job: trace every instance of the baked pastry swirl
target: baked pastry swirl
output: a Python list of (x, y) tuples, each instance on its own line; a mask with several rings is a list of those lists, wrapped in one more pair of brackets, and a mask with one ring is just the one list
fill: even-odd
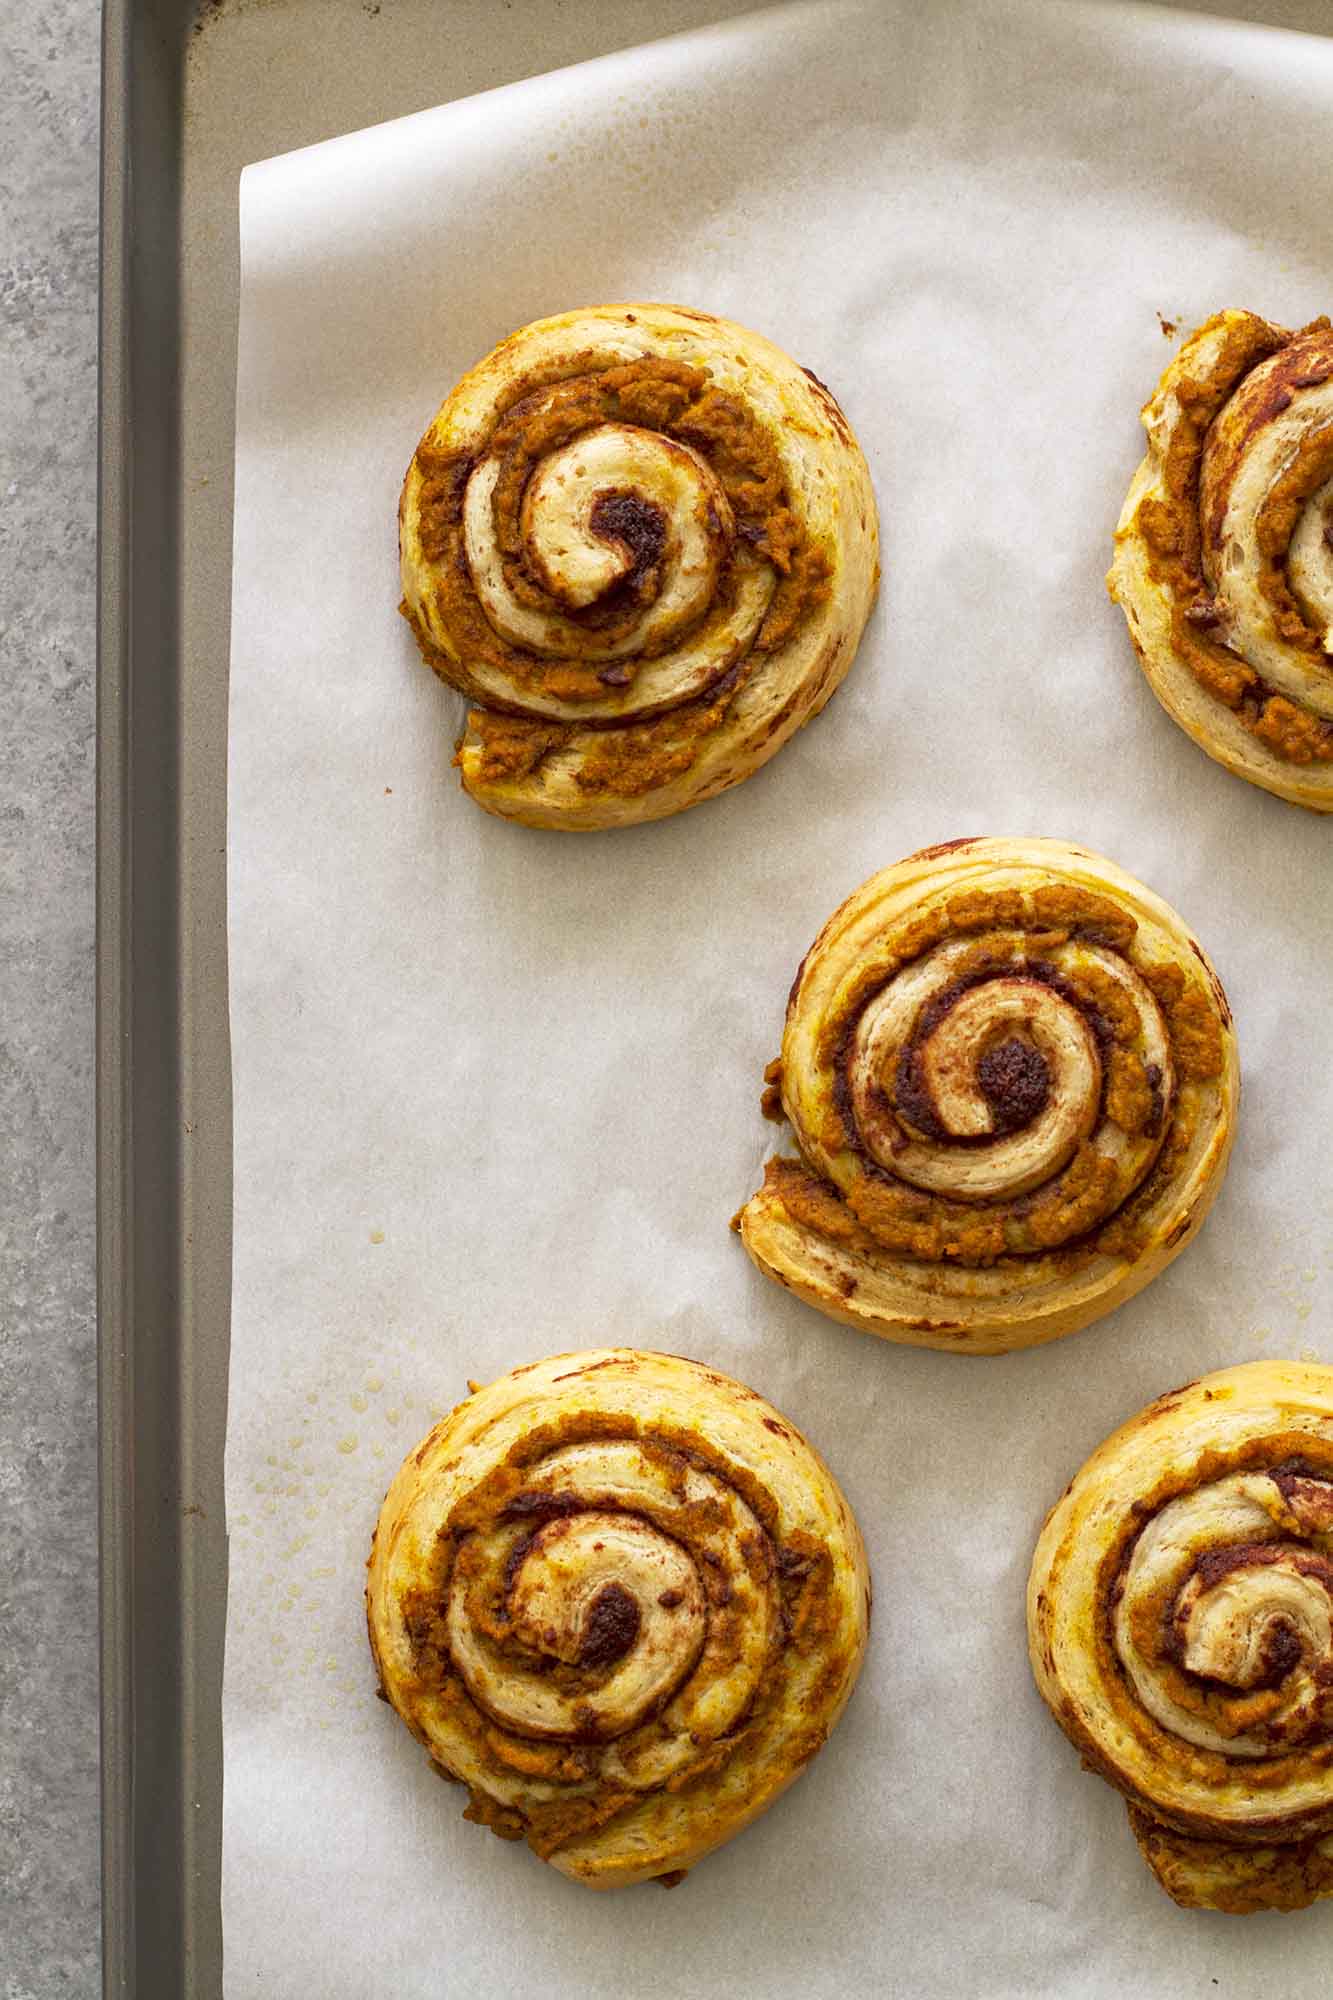
[(824, 705), (850, 666), (878, 584), (877, 516), (866, 464), (847, 420), (827, 388), (762, 336), (710, 314), (647, 302), (568, 311), (515, 332), (463, 378), (443, 404), (409, 464), (399, 508), (403, 608), (429, 666), (473, 702), (456, 755), (465, 789), (487, 810), (538, 827), (593, 830), (669, 816), (747, 778)]
[(1142, 412), (1150, 446), (1130, 488), (1119, 522), (1108, 587), (1123, 609), (1144, 671), (1163, 706), (1206, 751), (1229, 770), (1270, 791), (1318, 811), (1333, 812), (1333, 327), (1323, 318), (1294, 333), (1243, 310), (1226, 310), (1210, 319), (1186, 340)]
[(869, 1575), (859, 1530), (829, 1470), (798, 1431), (752, 1390), (689, 1359), (619, 1348), (554, 1357), (516, 1370), (470, 1395), (407, 1459), (386, 1496), (371, 1550), (367, 1592), (369, 1634), (383, 1692), (443, 1774), (470, 1787), (466, 1817), (528, 1844), (563, 1873), (597, 1888), (678, 1876), (761, 1813), (800, 1773), (833, 1729), (860, 1670), (870, 1612)]
[(1088, 1765), (1126, 1795), (1134, 1833), (1162, 1886), (1181, 1905), (1233, 1912), (1299, 1908), (1333, 1892), (1333, 1367), (1265, 1360), (1219, 1371), (1161, 1397), (1110, 1437), (1083, 1466), (1048, 1517), (1035, 1552), (1028, 1589), (1029, 1648), (1039, 1690)]
[(1082, 1327), (1139, 1291), (1195, 1234), (1220, 1184), (1232, 1143), (1238, 1088), (1235, 1040), (1226, 999), (1210, 962), (1175, 913), (1148, 889), (1099, 856), (1054, 840), (986, 838), (929, 847), (872, 877), (829, 919), (800, 966), (789, 997), (780, 1058), (766, 1072), (765, 1112), (790, 1119), (801, 1158), (776, 1158), (734, 1224), (759, 1268), (831, 1317), (893, 1340), (969, 1353), (992, 1353), (1042, 1342)]

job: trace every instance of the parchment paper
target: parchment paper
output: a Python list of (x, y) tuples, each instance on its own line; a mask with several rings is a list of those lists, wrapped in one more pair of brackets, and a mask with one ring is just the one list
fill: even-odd
[[(1113, 1792), (1087, 1775), (1034, 1694), (1024, 1652), (1023, 1583), (1042, 1512), (1099, 1439), (1157, 1393), (1201, 1370), (1269, 1353), (1331, 1357), (1328, 826), (1223, 774), (1157, 708), (1102, 585), (1116, 512), (1142, 446), (1135, 413), (1171, 353), (1157, 315), (1187, 327), (1227, 302), (1297, 325), (1330, 301), (1333, 43), (1144, 9), (910, 3), (786, 8), (528, 83), (251, 168), (244, 177), (232, 676), (230, 867), (235, 1144), (235, 1282), (227, 1475), (231, 1563), (225, 1702), (227, 1994), (291, 2000), (468, 1995), (1157, 1995), (1315, 1992), (1327, 1970), (1333, 1909), (1245, 1921), (1177, 1912), (1150, 1880)], [(474, 1827), (373, 1688), (362, 1617), (362, 1564), (381, 1495), (401, 1457), (466, 1387), (538, 1354), (614, 1340), (704, 1356), (768, 1393), (826, 1451), (864, 1526), (878, 1593), (864, 1677), (835, 1738), (786, 1800), (678, 1888), (595, 1897)], [(757, 1276), (726, 1227), (775, 1139), (757, 1104), (794, 966), (826, 915), (867, 873), (925, 842), (1000, 830), (1065, 835), (1103, 850), (1167, 895), (1214, 953), (1239, 1018), (1246, 1087), (1230, 1179), (1198, 1243), (1137, 1301), (1074, 1339), (999, 1361), (902, 1350), (828, 1323)], [(423, 669), (396, 609), (395, 498), (413, 444), (456, 376), (513, 327), (569, 304), (639, 297), (698, 303), (763, 329), (836, 388), (866, 448), (882, 511), (885, 588), (857, 664), (828, 711), (751, 782), (673, 822), (595, 837), (537, 834), (483, 816), (448, 768), (460, 704)]]

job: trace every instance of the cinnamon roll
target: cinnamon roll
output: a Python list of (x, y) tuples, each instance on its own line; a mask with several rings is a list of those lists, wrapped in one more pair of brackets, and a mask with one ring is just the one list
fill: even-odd
[(1167, 711), (1219, 764), (1271, 792), (1320, 812), (1333, 812), (1333, 328), (1322, 318), (1294, 333), (1242, 310), (1225, 310), (1188, 337), (1142, 412), (1150, 446), (1131, 485), (1117, 528), (1108, 588), (1125, 612), (1134, 646), (1153, 690)]
[(523, 1367), (472, 1393), (409, 1456), (387, 1493), (372, 1546), (367, 1585), (368, 1632), (382, 1691), (443, 1774), (468, 1786), (467, 1817), (528, 1845), (563, 1873), (596, 1888), (678, 1876), (761, 1813), (807, 1766), (834, 1727), (860, 1670), (871, 1603), (862, 1538), (844, 1497), (812, 1445), (754, 1391), (692, 1360), (622, 1348), (563, 1355)]
[(428, 665), (472, 702), (456, 756), (465, 789), (486, 810), (537, 827), (592, 830), (666, 817), (747, 778), (827, 702), (851, 664), (878, 585), (877, 516), (866, 463), (832, 392), (762, 336), (705, 312), (639, 302), (568, 311), (513, 333), (454, 387), (418, 446), (407, 473), (399, 507), (402, 607)]
[(1333, 1367), (1314, 1364), (1257, 1361), (1211, 1374), (1159, 1398), (1106, 1441), (1083, 1466), (1048, 1517), (1037, 1546), (1027, 1592), (1030, 1651), (1038, 1688), (1087, 1765), (1127, 1796), (1131, 1826), (1158, 1881), (1179, 1904), (1238, 1913), (1297, 1909), (1333, 1892)]
[(1239, 1080), (1232, 1018), (1215, 970), (1178, 916), (1152, 892), (1101, 857), (1054, 840), (986, 838), (929, 847), (872, 877), (828, 921), (802, 962), (789, 995), (781, 1055), (766, 1073), (765, 1112), (790, 1121), (800, 1157), (777, 1157), (734, 1223), (758, 1268), (831, 1317), (893, 1340), (965, 1353), (993, 1353), (1046, 1341), (1084, 1326), (1133, 1295), (1182, 1250), (1199, 1227), (1220, 1185), (1232, 1143)]

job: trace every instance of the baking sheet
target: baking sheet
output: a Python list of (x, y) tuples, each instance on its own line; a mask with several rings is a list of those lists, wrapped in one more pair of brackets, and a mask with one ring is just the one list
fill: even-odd
[[(1229, 301), (1295, 324), (1327, 304), (1330, 48), (1320, 41), (1156, 12), (1024, 5), (791, 7), (542, 79), (250, 169), (242, 184), (229, 853), (235, 1147), (224, 1871), (227, 1992), (286, 1994), (869, 1992), (894, 1977), (921, 1995), (1229, 1991), (1317, 1976), (1328, 1913), (1246, 1924), (1174, 1911), (1145, 1873), (1114, 1795), (1085, 1776), (1029, 1685), (1021, 1589), (1041, 1512), (1100, 1436), (1161, 1389), (1203, 1368), (1264, 1353), (1333, 1353), (1329, 1329), (1326, 835), (1318, 821), (1227, 778), (1157, 710), (1101, 586), (1113, 521), (1140, 447), (1134, 414), (1169, 353), (1157, 316), (1188, 325)], [(867, 1670), (836, 1736), (790, 1796), (677, 1890), (595, 1898), (470, 1825), (373, 1690), (360, 1610), (361, 1566), (380, 1496), (399, 1459), (465, 1385), (535, 1354), (615, 1338), (705, 1356), (771, 1395), (829, 1455), (863, 1523), (879, 1590)], [(1137, 1302), (1057, 1347), (986, 1363), (896, 1349), (824, 1322), (754, 1274), (726, 1227), (773, 1139), (756, 1106), (793, 967), (830, 908), (870, 870), (927, 841), (1002, 830), (1062, 834), (1103, 849), (1176, 903), (1218, 960), (1239, 1021), (1247, 1087), (1232, 1175), (1199, 1242)], [(580, 839), (528, 832), (481, 816), (447, 768), (460, 704), (423, 671), (395, 609), (394, 500), (410, 448), (454, 377), (514, 325), (571, 303), (637, 295), (695, 302), (761, 327), (834, 385), (865, 445), (882, 508), (886, 586), (858, 663), (828, 712), (745, 787), (665, 825)]]

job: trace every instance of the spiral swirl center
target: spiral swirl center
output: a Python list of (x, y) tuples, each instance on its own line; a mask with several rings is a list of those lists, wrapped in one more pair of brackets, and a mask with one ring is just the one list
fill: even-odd
[[(627, 1515), (592, 1512), (578, 1517), (554, 1520), (520, 1546), (510, 1582), (509, 1610), (517, 1638), (534, 1650), (579, 1666), (606, 1667), (620, 1660), (636, 1642), (664, 1654), (663, 1667), (670, 1672), (670, 1655), (678, 1653), (682, 1630), (701, 1617), (702, 1597), (695, 1568), (684, 1550), (647, 1524)], [(652, 1630), (653, 1616), (665, 1596), (675, 1616), (656, 1620), (662, 1631)]]
[(1037, 1186), (1059, 1172), (1097, 1121), (1103, 1064), (1088, 1020), (1079, 1008), (1019, 964), (960, 990), (948, 977), (958, 953), (947, 948), (888, 987), (863, 1013), (852, 1045), (851, 1088), (859, 1131), (871, 1155), (895, 1176), (924, 1190), (977, 1200), (1009, 1199)]
[(1047, 1101), (1051, 1085), (1050, 1067), (1040, 1050), (1031, 1042), (1012, 1036), (987, 1049), (977, 1063), (977, 1083), (991, 1110), (993, 1130), (1001, 1133), (1020, 1129), (1039, 1113)]
[[(586, 609), (618, 585), (632, 584), (641, 603), (660, 595), (664, 559), (671, 566), (669, 614), (676, 625), (697, 618), (708, 606), (733, 529), (731, 509), (707, 463), (688, 447), (663, 436), (629, 426), (604, 425), (583, 433), (539, 462), (526, 487), (520, 513), (524, 551), (531, 568), (554, 598), (573, 610)], [(652, 628), (637, 627), (639, 644)]]
[[(530, 1669), (509, 1658), (500, 1673), (481, 1639), (493, 1621), (484, 1600), (493, 1588), (492, 1576), (474, 1577), (467, 1563), (458, 1564), (449, 1602), (450, 1637), (457, 1664), (473, 1698), (497, 1721), (525, 1735), (595, 1741), (619, 1736), (661, 1705), (695, 1664), (706, 1636), (705, 1598), (695, 1565), (686, 1551), (648, 1522), (622, 1513), (594, 1510), (551, 1520), (536, 1531), (512, 1530), (502, 1572), (500, 1612), (516, 1645), (536, 1657)], [(550, 1670), (557, 1663), (575, 1671), (562, 1686)]]
[[(517, 540), (511, 543), (497, 526), (497, 508), (511, 469), (503, 452), (482, 457), (469, 477), (463, 507), (464, 545), (472, 585), (491, 629), (513, 645), (549, 659), (604, 663), (600, 681), (610, 689), (630, 681), (614, 663), (662, 658), (712, 614), (704, 680), (753, 639), (773, 594), (774, 572), (748, 558), (734, 567), (729, 603), (718, 596), (736, 541), (736, 517), (722, 484), (703, 454), (680, 440), (630, 424), (605, 422), (586, 429), (539, 457), (525, 481), (517, 511)], [(654, 697), (665, 690), (664, 667), (656, 676), (641, 666), (645, 693)]]
[(1210, 1587), (1198, 1570), (1182, 1592), (1175, 1616), (1182, 1665), (1190, 1672), (1241, 1690), (1274, 1685), (1304, 1658), (1317, 1661), (1329, 1656), (1333, 1641), (1328, 1592), (1317, 1578), (1301, 1574), (1297, 1552), (1278, 1547), (1273, 1559), (1255, 1565), (1242, 1554), (1236, 1568)]
[(664, 1782), (745, 1712), (776, 1637), (778, 1592), (764, 1534), (743, 1500), (721, 1479), (660, 1448), (608, 1440), (565, 1445), (531, 1469), (521, 1492), (502, 1487), (493, 1507), (476, 1497), (450, 1570), (445, 1614), (449, 1654), (476, 1707), (516, 1738), (601, 1747), (603, 1777), (637, 1788)]
[(1148, 1712), (1173, 1735), (1229, 1757), (1265, 1758), (1333, 1734), (1333, 1563), (1324, 1547), (1333, 1512), (1333, 1482), (1293, 1477), (1280, 1471), (1224, 1477), (1168, 1503), (1144, 1528), (1125, 1571), (1113, 1620), (1116, 1652)]

